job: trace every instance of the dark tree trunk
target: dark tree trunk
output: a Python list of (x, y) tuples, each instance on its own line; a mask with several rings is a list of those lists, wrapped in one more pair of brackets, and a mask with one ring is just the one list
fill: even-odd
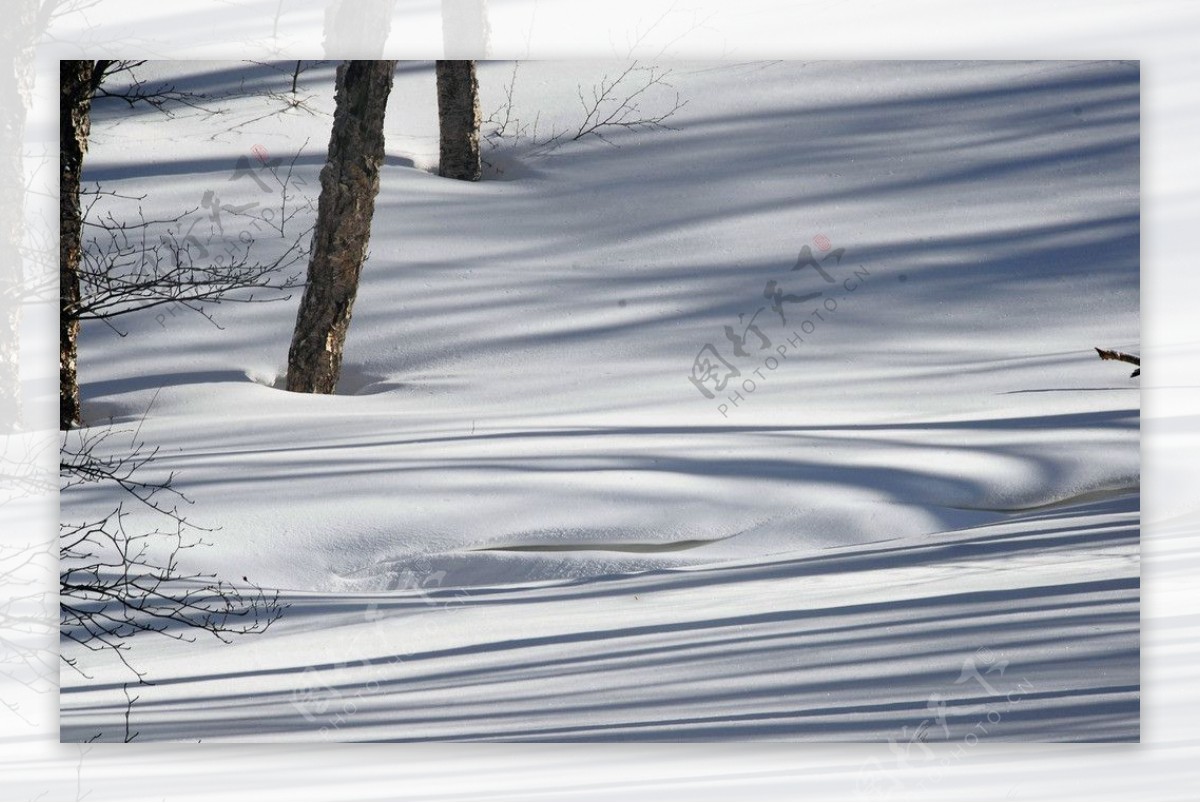
[(481, 176), (480, 141), (480, 110), (474, 60), (454, 61), (438, 60), (436, 64), (437, 88), (440, 130), (440, 151), (439, 176), (476, 182)]
[(80, 395), (77, 374), (77, 342), (79, 329), (78, 308), (80, 297), (79, 267), (81, 256), (81, 211), (79, 194), (82, 166), (90, 130), (90, 106), (95, 87), (95, 74), (93, 61), (65, 61), (60, 61), (60, 429), (65, 430), (81, 424)]
[(339, 378), (343, 351), (362, 266), (365, 260), (384, 150), (384, 119), (387, 99), (391, 89), (395, 61), (350, 61), (342, 63), (337, 70), (336, 108), (326, 164), (322, 171), (317, 223), (313, 236), (306, 288), (300, 307), (288, 359), (287, 390), (297, 392), (333, 394)]

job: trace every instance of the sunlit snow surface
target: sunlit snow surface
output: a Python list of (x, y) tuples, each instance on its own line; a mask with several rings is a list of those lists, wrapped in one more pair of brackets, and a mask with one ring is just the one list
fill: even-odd
[[(388, 155), (337, 397), (298, 396), (279, 390), (298, 301), (209, 307), (221, 328), (182, 308), (160, 308), (84, 330), (79, 358), (85, 417), (161, 448), (149, 475), (174, 473), (209, 547), (189, 553), (190, 567), (285, 590), (292, 607), (268, 633), (223, 643), (134, 639), (133, 657), (149, 674), (132, 717), (140, 739), (894, 740), (910, 749), (945, 739), (1137, 740), (1139, 387), (1124, 365), (1097, 360), (1093, 346), (1139, 351), (1138, 69), (1123, 63), (682, 63), (640, 102), (649, 111), (688, 101), (663, 131), (623, 132), (542, 149), (522, 140), (487, 150), (488, 180), (470, 185), (436, 177), (436, 110), (431, 63), (401, 63), (388, 109)], [(307, 110), (249, 93), (286, 90), (291, 75), (253, 64), (147, 65), (152, 74), (208, 96), (219, 116), (181, 109), (175, 119), (98, 101), (84, 179), (143, 201), (102, 198), (103, 210), (163, 219), (193, 209), (180, 224), (215, 254), (245, 233), (267, 258), (287, 241), (256, 221), (280, 204), (278, 180), (293, 162), (288, 236), (311, 225), (332, 110), (332, 64), (313, 67), (301, 79)], [(578, 97), (622, 65), (524, 62), (515, 75), (513, 112), (546, 132), (574, 129), (584, 114)], [(63, 672), (62, 739), (123, 738), (127, 669), (87, 653), (88, 677)], [(480, 64), (485, 115), (502, 103), (512, 64)], [(82, 519), (118, 499), (84, 491), (63, 494), (63, 519)], [(688, 379), (714, 349), (725, 388)], [(225, 207), (218, 226), (204, 194)]]

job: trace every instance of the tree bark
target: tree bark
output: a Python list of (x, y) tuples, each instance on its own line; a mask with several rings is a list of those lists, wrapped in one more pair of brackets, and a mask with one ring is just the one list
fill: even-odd
[(366, 255), (384, 151), (384, 118), (396, 61), (350, 61), (342, 63), (337, 70), (336, 108), (326, 164), (322, 170), (317, 222), (313, 236), (306, 288), (300, 307), (288, 359), (287, 387), (288, 391), (333, 394), (340, 374), (343, 351), (362, 266)]
[(60, 430), (70, 429), (81, 424), (80, 397), (77, 373), (77, 344), (79, 329), (78, 307), (80, 300), (79, 266), (81, 257), (81, 238), (82, 228), (80, 198), (81, 171), (90, 131), (90, 106), (95, 87), (95, 72), (93, 61), (65, 61), (60, 61)]
[(439, 176), (477, 182), (481, 178), (480, 125), (481, 120), (475, 62), (470, 60), (438, 60), (436, 64), (440, 133), (440, 151)]

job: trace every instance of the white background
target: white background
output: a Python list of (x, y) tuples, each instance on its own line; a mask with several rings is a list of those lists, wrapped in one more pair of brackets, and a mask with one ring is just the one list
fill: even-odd
[(612, 745), (317, 745), (306, 747), (171, 745), (58, 745), (54, 545), (58, 514), (53, 470), (56, 331), (52, 304), (27, 303), (21, 335), (25, 430), (4, 439), (0, 518), (0, 797), (7, 799), (381, 798), (764, 799), (964, 799), (1196, 799), (1200, 787), (1199, 674), (1200, 595), (1193, 591), (1200, 566), (1200, 518), (1194, 454), (1200, 443), (1200, 339), (1195, 308), (1200, 292), (1193, 235), (1200, 211), (1200, 59), (1200, 4), (1189, 2), (1036, 2), (769, 0), (584, 3), (548, 0), (487, 0), (487, 52), (463, 54), (475, 39), (460, 23), (443, 28), (442, 5), (432, 0), (363, 1), (359, 5), (391, 7), (391, 24), (382, 54), (363, 36), (361, 52), (327, 52), (326, 0), (102, 0), (63, 6), (36, 50), (34, 101), (26, 126), (26, 275), (32, 282), (54, 264), (57, 59), (62, 58), (309, 58), (367, 56), (412, 59), (468, 55), (507, 58), (614, 57), (728, 59), (950, 58), (1141, 59), (1143, 87), (1143, 390), (1143, 743), (1139, 746), (979, 745), (963, 754), (902, 766), (886, 745)]

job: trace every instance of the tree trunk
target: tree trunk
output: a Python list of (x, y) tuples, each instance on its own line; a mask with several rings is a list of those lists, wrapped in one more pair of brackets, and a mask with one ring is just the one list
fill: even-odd
[(94, 89), (94, 65), (92, 61), (65, 61), (60, 61), (60, 430), (69, 429), (81, 423), (80, 396), (77, 374), (77, 344), (79, 325), (77, 310), (80, 299), (79, 267), (81, 256), (81, 209), (79, 196), (82, 166), (90, 128), (90, 107)]
[(24, 199), (23, 142), (33, 82), (34, 46), (37, 38), (36, 17), (38, 9), (32, 4), (20, 4), (9, 12), (8, 23), (0, 34), (3, 52), (13, 54), (11, 73), (6, 70), (0, 85), (0, 435), (16, 430), (21, 422), (19, 367), (21, 305), (24, 293), (23, 239), (24, 231)]
[(490, 42), (490, 28), (486, 6), (486, 0), (442, 0), (441, 5), (444, 54), (448, 59), (475, 58), (488, 58)]
[(390, 32), (390, 28), (396, 0), (331, 0), (326, 7), (324, 21), (324, 53), (327, 58), (343, 58), (350, 56), (369, 59), (381, 56)]
[(436, 62), (437, 88), (440, 130), (440, 151), (439, 176), (476, 182), (481, 176), (480, 141), (479, 131), (481, 118), (474, 61), (464, 60), (448, 61), (440, 60)]
[(368, 246), (375, 197), (379, 188), (379, 170), (384, 158), (384, 117), (396, 61), (347, 61), (337, 69), (336, 107), (326, 166), (322, 170), (317, 222), (313, 236), (306, 288), (300, 307), (288, 359), (287, 390), (296, 392), (333, 394), (340, 374), (343, 350), (359, 279)]

